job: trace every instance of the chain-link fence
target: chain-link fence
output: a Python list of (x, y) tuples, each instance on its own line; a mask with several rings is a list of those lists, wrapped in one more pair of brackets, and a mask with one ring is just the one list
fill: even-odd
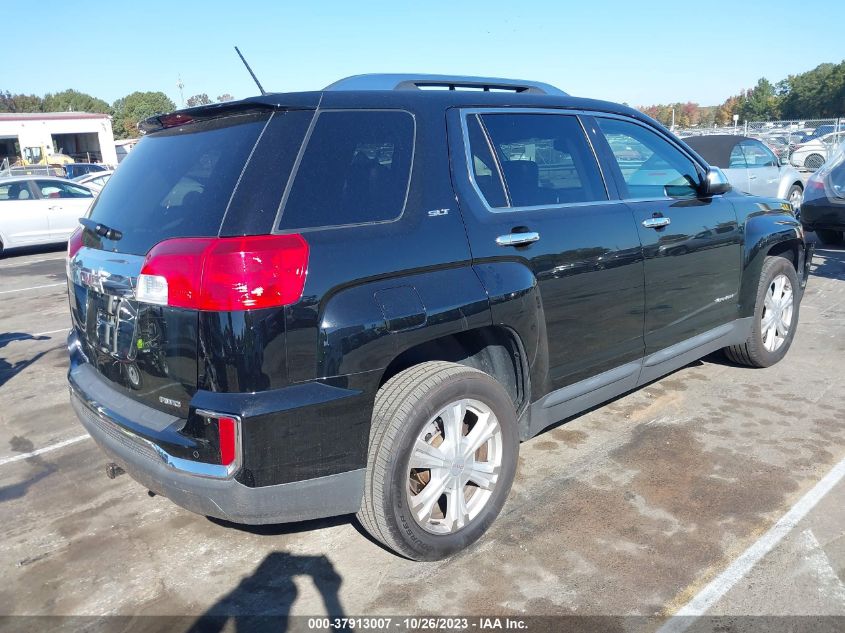
[(766, 121), (746, 121), (727, 126), (717, 126), (705, 128), (679, 128), (674, 131), (681, 137), (716, 134), (735, 134), (755, 138), (766, 144), (778, 157), (782, 164), (789, 164), (803, 170), (815, 171), (830, 157), (837, 147), (845, 141), (845, 116), (836, 118)]

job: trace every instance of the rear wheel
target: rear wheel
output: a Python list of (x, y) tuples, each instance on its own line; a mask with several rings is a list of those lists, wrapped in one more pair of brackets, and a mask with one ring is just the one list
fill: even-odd
[(365, 529), (384, 545), (409, 558), (417, 560), (438, 560), (470, 546), (487, 530), (501, 510), (512, 484), (519, 448), (515, 411), (511, 400), (504, 388), (488, 374), (462, 365), (438, 361), (421, 363), (392, 377), (378, 392), (373, 414), (365, 492), (358, 518)]
[(824, 244), (828, 244), (832, 245), (839, 244), (843, 241), (843, 232), (841, 231), (824, 229), (817, 229), (815, 232), (819, 240)]
[(788, 350), (794, 337), (798, 321), (799, 305), (798, 295), (800, 291), (797, 275), (791, 261), (782, 257), (769, 257), (764, 261), (759, 284), (751, 334), (743, 344), (728, 347), (724, 350), (727, 357), (733, 362), (754, 367), (768, 367), (781, 360)]

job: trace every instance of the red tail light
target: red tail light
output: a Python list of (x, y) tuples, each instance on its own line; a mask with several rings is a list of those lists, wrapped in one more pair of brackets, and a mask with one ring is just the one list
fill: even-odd
[(153, 247), (146, 256), (138, 281), (137, 296), (139, 301), (184, 308), (214, 311), (235, 311), (283, 306), (295, 303), (301, 297), (305, 281), (309, 251), (308, 244), (300, 234), (234, 237), (230, 238), (185, 238), (166, 240)]
[(67, 256), (68, 259), (72, 259), (82, 247), (84, 245), (82, 236), (83, 232), (83, 227), (79, 225), (71, 235), (68, 241)]
[(220, 453), (220, 463), (224, 466), (229, 466), (234, 462), (237, 456), (237, 422), (233, 418), (227, 417), (222, 417), (218, 419), (218, 433)]
[(825, 188), (823, 182), (819, 180), (815, 180), (814, 178), (810, 178), (807, 182), (806, 187), (807, 192), (816, 192), (823, 193)]

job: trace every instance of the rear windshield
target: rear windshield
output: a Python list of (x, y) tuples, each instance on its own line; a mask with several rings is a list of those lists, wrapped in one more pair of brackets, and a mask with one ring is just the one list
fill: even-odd
[(158, 242), (175, 237), (210, 237), (218, 234), (227, 207), (237, 182), (269, 116), (265, 113), (250, 113), (200, 122), (151, 134), (143, 138), (121, 164), (100, 195), (92, 209), (90, 218), (123, 233), (122, 239), (115, 242), (103, 241), (102, 247), (109, 250), (142, 255)]

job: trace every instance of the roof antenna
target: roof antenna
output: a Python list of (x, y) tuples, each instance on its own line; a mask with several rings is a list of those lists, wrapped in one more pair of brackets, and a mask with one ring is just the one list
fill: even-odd
[(260, 91), (261, 95), (266, 95), (266, 91), (265, 91), (254, 73), (237, 46), (234, 46), (235, 49), (241, 60), (252, 77), (254, 81), (258, 87)]

